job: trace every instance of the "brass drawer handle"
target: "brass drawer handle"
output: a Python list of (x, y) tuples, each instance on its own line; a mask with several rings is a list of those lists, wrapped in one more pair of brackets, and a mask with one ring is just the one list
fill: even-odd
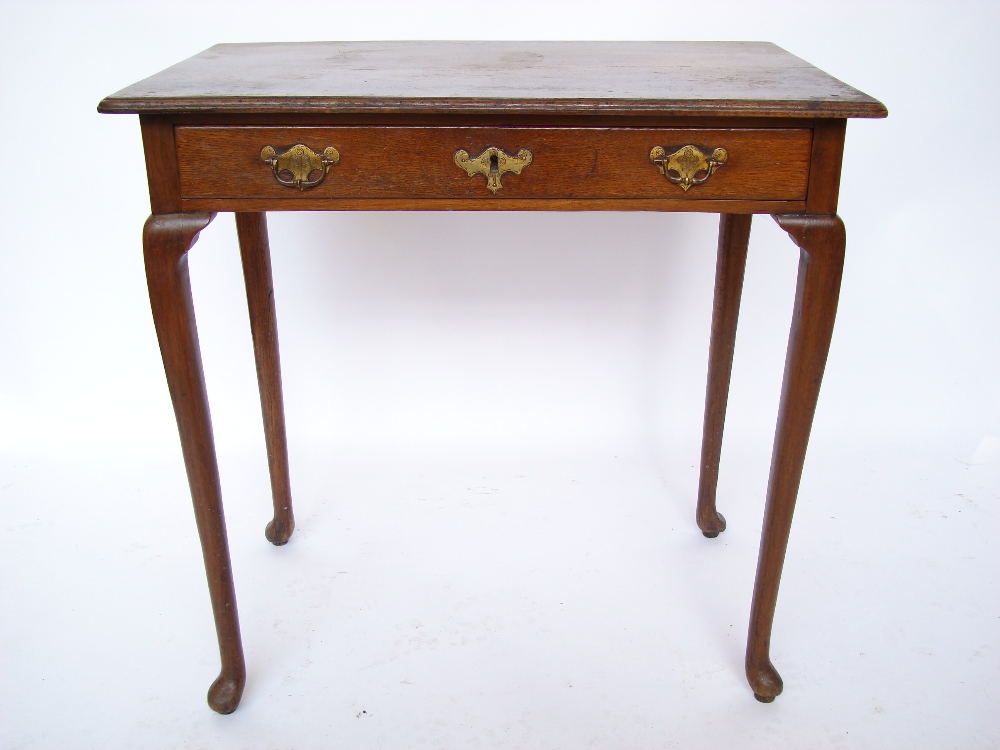
[[(264, 146), (260, 155), (263, 162), (271, 167), (276, 180), (284, 186), (295, 187), (302, 191), (314, 187), (323, 181), (330, 168), (340, 161), (340, 153), (332, 146), (324, 149), (323, 154), (318, 154), (305, 145), (297, 144), (278, 156), (273, 146)], [(317, 178), (310, 180), (309, 176), (315, 172), (320, 172)], [(287, 173), (291, 178), (282, 176)]]
[(501, 178), (504, 173), (511, 172), (518, 174), (533, 161), (532, 153), (528, 150), (524, 149), (519, 150), (516, 156), (510, 156), (501, 149), (491, 145), (477, 157), (470, 159), (468, 152), (464, 150), (458, 150), (454, 156), (455, 163), (471, 177), (478, 175), (486, 176), (486, 187), (495, 194), (502, 188)]
[(686, 145), (668, 155), (663, 147), (657, 145), (650, 151), (649, 159), (668, 180), (678, 185), (686, 192), (694, 185), (702, 184), (718, 169), (726, 163), (729, 153), (723, 148), (716, 148), (708, 157), (697, 146)]

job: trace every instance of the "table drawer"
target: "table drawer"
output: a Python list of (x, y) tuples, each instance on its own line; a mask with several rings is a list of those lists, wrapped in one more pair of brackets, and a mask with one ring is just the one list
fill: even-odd
[[(182, 199), (353, 199), (566, 199), (620, 199), (801, 201), (806, 197), (812, 136), (808, 128), (741, 129), (446, 127), (222, 127), (179, 126), (174, 129)], [(491, 154), (493, 178), (455, 162), (458, 151), (466, 151), (471, 162), (483, 154), (483, 172), (489, 172)], [(311, 171), (296, 184), (294, 174), (284, 168), (291, 164)], [(295, 146), (300, 146), (298, 163), (279, 158)], [(669, 180), (653, 160), (657, 155), (668, 168)], [(717, 166), (708, 171), (703, 168), (714, 155)], [(503, 165), (521, 170), (503, 173)], [(697, 148), (677, 154), (685, 145)], [(279, 160), (269, 166), (266, 156)], [(657, 145), (663, 150), (650, 155)]]

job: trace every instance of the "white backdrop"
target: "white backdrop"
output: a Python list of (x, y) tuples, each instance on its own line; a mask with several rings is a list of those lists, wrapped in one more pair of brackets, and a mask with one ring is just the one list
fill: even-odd
[[(0, 189), (7, 218), (0, 247), (0, 500), (3, 504), (0, 747), (537, 747), (707, 746), (994, 747), (999, 740), (997, 529), (1000, 482), (1000, 248), (993, 228), (1000, 194), (990, 154), (998, 133), (998, 5), (994, 2), (575, 2), (264, 2), (3, 2), (1, 143), (7, 151)], [(270, 214), (269, 219), (298, 531), (287, 549), (272, 550), (262, 538), (268, 510), (266, 468), (252, 355), (233, 219), (219, 215), (192, 251), (192, 279), (231, 535), (249, 672), (245, 703), (233, 717), (216, 717), (202, 700), (215, 668), (214, 637), (175, 427), (146, 299), (139, 231), (149, 211), (137, 118), (95, 114), (100, 98), (221, 40), (456, 39), (759, 39), (772, 41), (886, 103), (889, 119), (849, 123), (841, 195), (849, 243), (841, 306), (803, 483), (774, 636), (787, 695), (758, 707), (742, 679), (742, 650), (797, 261), (791, 241), (765, 216), (754, 220), (733, 378), (719, 498), (731, 528), (712, 546), (693, 524), (717, 228), (714, 215), (620, 214), (505, 214), (492, 221), (517, 224), (519, 241), (493, 241), (477, 213)], [(648, 628), (622, 642), (617, 618)], [(575, 698), (558, 692), (577, 679)]]

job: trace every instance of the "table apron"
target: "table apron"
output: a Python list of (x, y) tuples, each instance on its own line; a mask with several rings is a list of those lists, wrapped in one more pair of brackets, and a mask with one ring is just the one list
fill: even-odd
[(358, 199), (314, 199), (294, 197), (290, 199), (230, 198), (211, 198), (185, 199), (180, 202), (180, 212), (262, 212), (295, 211), (557, 211), (688, 212), (730, 214), (777, 214), (802, 213), (806, 211), (806, 203), (802, 201), (758, 201), (639, 199), (510, 199), (499, 201), (488, 199)]

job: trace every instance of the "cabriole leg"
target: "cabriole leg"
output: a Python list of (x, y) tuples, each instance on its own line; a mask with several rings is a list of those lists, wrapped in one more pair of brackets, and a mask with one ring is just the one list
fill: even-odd
[(795, 301), (774, 445), (750, 621), (745, 667), (747, 678), (757, 700), (770, 703), (782, 690), (782, 680), (770, 661), (769, 648), (779, 583), (807, 446), (836, 316), (844, 261), (845, 231), (840, 217), (817, 215), (775, 215), (775, 220), (790, 235), (801, 250)]
[(206, 569), (220, 652), (221, 672), (208, 691), (208, 704), (218, 713), (231, 713), (238, 705), (244, 688), (246, 676), (212, 427), (202, 367), (188, 272), (187, 254), (200, 232), (214, 218), (214, 214), (166, 214), (150, 216), (145, 225), (143, 237), (146, 274), (153, 317), (179, 432)]
[(746, 262), (752, 215), (721, 214), (720, 224), (707, 387), (696, 520), (704, 535), (710, 538), (717, 537), (726, 527), (725, 519), (716, 509), (716, 494), (723, 434), (735, 343), (740, 302)]
[(276, 545), (283, 545), (288, 541), (294, 529), (284, 415), (277, 329), (269, 247), (265, 213), (236, 213), (236, 219), (246, 290), (264, 425), (274, 511), (274, 516), (265, 529), (266, 538)]

